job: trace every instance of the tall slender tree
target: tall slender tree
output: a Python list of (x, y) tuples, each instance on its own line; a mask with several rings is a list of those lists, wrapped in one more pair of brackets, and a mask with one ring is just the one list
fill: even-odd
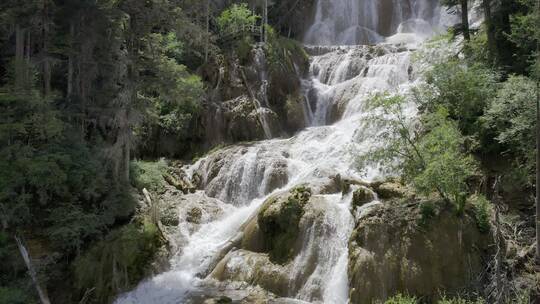
[(460, 5), (461, 17), (461, 28), (463, 36), (466, 41), (470, 41), (471, 36), (470, 35), (470, 29), (468, 16), (469, 12), (469, 5), (468, 0), (443, 0), (441, 3), (444, 5), (451, 6)]
[(538, 0), (536, 12), (537, 16), (537, 27), (536, 31), (537, 37), (537, 48), (536, 71), (537, 92), (536, 96), (537, 116), (536, 127), (536, 139), (537, 143), (536, 160), (536, 258), (539, 265), (540, 263), (540, 32), (540, 0)]

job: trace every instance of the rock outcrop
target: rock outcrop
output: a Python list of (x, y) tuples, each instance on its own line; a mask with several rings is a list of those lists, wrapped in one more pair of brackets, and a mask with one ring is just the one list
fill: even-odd
[[(432, 217), (423, 221), (418, 202), (393, 200), (372, 206), (359, 218), (349, 243), (349, 263), (348, 267), (351, 303), (376, 303), (398, 293), (410, 294), (432, 301), (439, 297), (442, 291), (449, 293), (472, 287), (484, 268), (483, 260), (487, 255), (492, 238), (489, 234), (484, 234), (479, 231), (473, 216), (466, 214), (458, 217), (453, 210), (442, 202), (433, 203), (437, 207)], [(390, 192), (381, 192), (381, 186), (378, 192), (394, 196), (397, 192), (395, 183)], [(420, 221), (427, 225), (419, 225)]]

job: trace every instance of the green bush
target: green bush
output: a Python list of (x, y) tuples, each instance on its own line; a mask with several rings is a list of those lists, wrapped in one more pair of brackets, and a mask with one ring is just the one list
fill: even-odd
[(414, 304), (418, 303), (418, 301), (416, 297), (403, 295), (402, 294), (398, 294), (398, 295), (392, 297), (388, 299), (385, 303), (386, 304)]
[(0, 286), (0, 304), (23, 304), (34, 303), (34, 302), (31, 298), (26, 291), (17, 288), (5, 287)]
[(456, 123), (448, 119), (446, 109), (439, 109), (439, 111), (426, 117), (424, 124), (429, 131), (418, 139), (417, 144), (417, 148), (421, 156), (420, 163), (424, 165), (419, 168), (414, 166), (409, 173), (409, 178), (418, 190), (422, 193), (427, 194), (436, 190), (447, 199), (455, 204), (457, 213), (461, 213), (465, 205), (466, 195), (468, 189), (466, 181), (468, 177), (476, 171), (477, 165), (473, 157), (463, 152), (464, 139), (458, 128)]
[(260, 17), (253, 13), (245, 2), (240, 4), (234, 4), (230, 7), (222, 12), (217, 19), (217, 21), (220, 32), (224, 33), (228, 33), (238, 31), (248, 26), (254, 25)]
[(113, 231), (108, 234), (105, 239), (92, 246), (89, 250), (75, 260), (74, 265), (74, 272), (76, 280), (76, 286), (81, 293), (95, 287), (95, 297), (101, 304), (111, 301), (114, 296), (132, 286), (144, 277), (146, 269), (157, 249), (159, 244), (158, 232), (157, 227), (148, 220), (144, 219), (140, 224), (133, 223)]
[(444, 295), (442, 299), (438, 301), (438, 304), (484, 304), (485, 302), (483, 299), (479, 298), (475, 300), (468, 300), (460, 297), (454, 298), (446, 298)]
[(420, 226), (426, 227), (429, 221), (429, 220), (433, 218), (436, 214), (436, 207), (434, 203), (432, 202), (422, 202), (419, 207), (420, 207), (420, 213), (421, 217), (419, 221)]
[(281, 73), (285, 72), (292, 73), (296, 73), (295, 63), (302, 63), (307, 65), (309, 62), (309, 58), (303, 46), (298, 41), (282, 37), (270, 26), (266, 26), (267, 36), (268, 41), (265, 46), (265, 50), (269, 67), (271, 73)]
[(144, 188), (150, 191), (158, 192), (162, 192), (164, 190), (165, 182), (163, 175), (166, 171), (167, 166), (166, 161), (162, 159), (156, 162), (144, 161), (135, 161), (131, 162), (130, 170), (131, 182), (133, 186), (140, 190)]
[(515, 163), (529, 171), (529, 179), (532, 180), (532, 175), (535, 165), (535, 137), (536, 115), (536, 106), (531, 98), (536, 95), (536, 85), (533, 80), (522, 76), (511, 76), (503, 85), (489, 106), (483, 118), (485, 127), (492, 130), (495, 134), (498, 142), (503, 145), (505, 150), (516, 159)]
[(473, 207), (476, 221), (478, 228), (481, 232), (486, 232), (490, 231), (491, 223), (490, 225), (491, 206), (490, 202), (482, 195), (478, 195), (474, 194), (476, 195), (471, 196), (468, 200)]
[(371, 102), (369, 106), (378, 110), (369, 121), (383, 130), (378, 135), (378, 140), (386, 145), (373, 148), (357, 158), (357, 165), (362, 169), (371, 164), (379, 165), (391, 174), (400, 173), (406, 181), (414, 186), (419, 193), (428, 196), (435, 192), (447, 201), (455, 205), (457, 213), (461, 213), (465, 205), (468, 190), (467, 179), (476, 171), (477, 165), (472, 156), (464, 152), (463, 148), (465, 141), (455, 121), (449, 119), (447, 110), (441, 106), (433, 112), (425, 113), (421, 116), (420, 124), (414, 119), (405, 114), (405, 98), (400, 96), (377, 95)]
[(479, 130), (480, 125), (478, 118), (484, 114), (484, 110), (489, 101), (494, 98), (497, 91), (497, 82), (498, 76), (488, 69), (480, 65), (476, 64), (468, 66), (462, 62), (457, 60), (451, 60), (443, 63), (435, 64), (431, 70), (425, 74), (427, 85), (423, 86), (416, 90), (417, 101), (426, 112), (436, 112), (441, 106), (448, 109), (449, 117), (458, 122), (458, 126), (461, 132), (465, 135), (477, 135)]

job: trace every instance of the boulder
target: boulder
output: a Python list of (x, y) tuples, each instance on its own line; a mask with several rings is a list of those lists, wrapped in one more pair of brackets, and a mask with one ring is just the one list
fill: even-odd
[(442, 289), (449, 294), (471, 286), (484, 269), (483, 258), (489, 254), (488, 249), (492, 239), (489, 234), (483, 234), (478, 230), (473, 216), (466, 214), (458, 216), (442, 202), (436, 204), (442, 208), (429, 220), (427, 227), (419, 226), (421, 215), (418, 204), (404, 204), (392, 201), (379, 205), (364, 216), (360, 218), (351, 236), (349, 244), (349, 264), (348, 268), (351, 303), (372, 303), (385, 300), (398, 293), (415, 295), (432, 302), (438, 298)]
[(353, 192), (353, 194), (352, 205), (354, 209), (362, 206), (366, 204), (375, 200), (375, 195), (373, 191), (367, 187), (361, 186)]
[(372, 187), (377, 194), (379, 198), (384, 199), (404, 198), (411, 195), (408, 190), (405, 186), (400, 183), (396, 181), (387, 181), (385, 182), (378, 182), (372, 183)]
[(215, 268), (211, 275), (211, 277), (221, 281), (227, 281), (246, 282), (253, 286), (258, 285), (266, 290), (279, 295), (288, 293), (288, 267), (277, 264), (270, 261), (268, 254), (261, 253), (257, 253), (240, 249), (229, 253)]
[(294, 255), (295, 244), (299, 233), (299, 224), (304, 212), (304, 207), (311, 197), (311, 189), (304, 187), (298, 187), (283, 195), (271, 197), (264, 205), (258, 215), (257, 222), (262, 234), (265, 246), (265, 250), (269, 253), (270, 261), (282, 264), (291, 259)]

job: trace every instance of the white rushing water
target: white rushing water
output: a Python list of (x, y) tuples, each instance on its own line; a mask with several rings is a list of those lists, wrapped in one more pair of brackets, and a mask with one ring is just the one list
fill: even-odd
[[(315, 22), (306, 36), (306, 43), (323, 45), (380, 43), (375, 46), (346, 46), (306, 47), (312, 56), (309, 78), (303, 81), (306, 99), (305, 115), (312, 125), (291, 138), (267, 140), (247, 145), (237, 145), (220, 150), (200, 160), (187, 169), (188, 174), (200, 174), (207, 195), (218, 199), (228, 207), (220, 219), (204, 225), (187, 237), (187, 244), (171, 261), (171, 270), (141, 283), (135, 290), (121, 296), (115, 303), (121, 304), (142, 303), (185, 303), (189, 296), (206, 288), (211, 280), (205, 278), (216, 262), (217, 256), (237, 237), (242, 225), (250, 219), (268, 196), (300, 184), (313, 183), (337, 174), (346, 177), (372, 179), (379, 175), (377, 168), (367, 168), (365, 177), (355, 169), (352, 151), (360, 153), (379, 143), (373, 141), (378, 131), (366, 123), (366, 103), (374, 92), (405, 92), (416, 80), (410, 47), (396, 44), (395, 33), (406, 33), (413, 47), (437, 28), (440, 9), (434, 0), (318, 0)], [(302, 250), (288, 266), (289, 288), (288, 297), (307, 302), (348, 303), (348, 279), (347, 274), (348, 240), (354, 224), (350, 209), (351, 195), (314, 195), (313, 217), (301, 221)], [(240, 258), (234, 267), (246, 267)]]
[(305, 37), (305, 42), (309, 44), (322, 45), (343, 45), (376, 44), (384, 41), (386, 37), (396, 34), (413, 34), (421, 38), (432, 35), (433, 31), (438, 29), (440, 23), (441, 11), (437, 1), (428, 0), (317, 0), (315, 20)]

